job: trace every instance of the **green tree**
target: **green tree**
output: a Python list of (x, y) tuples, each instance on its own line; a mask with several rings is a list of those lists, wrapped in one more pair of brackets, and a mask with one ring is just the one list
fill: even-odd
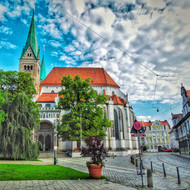
[(14, 71), (6, 71), (0, 70), (0, 89), (6, 96), (6, 98), (11, 99), (13, 100), (15, 96), (19, 93), (24, 93), (30, 97), (31, 99), (36, 92), (35, 88), (33, 84), (34, 79), (32, 78), (30, 73), (26, 73)]
[(103, 129), (111, 126), (111, 122), (105, 117), (104, 118), (103, 109), (99, 106), (104, 104), (107, 100), (106, 96), (102, 94), (97, 95), (97, 93), (90, 85), (90, 79), (88, 78), (83, 81), (81, 80), (80, 75), (76, 75), (73, 79), (70, 75), (68, 76), (63, 76), (61, 80), (62, 81), (61, 85), (65, 87), (59, 93), (59, 100), (58, 107), (65, 110), (66, 114), (63, 115), (62, 120), (62, 124), (58, 128), (58, 132), (60, 136), (61, 136), (63, 140), (74, 140), (78, 141), (80, 138), (80, 130), (81, 126), (80, 123), (82, 123), (82, 140), (90, 136), (99, 135), (102, 139), (106, 135)]
[(6, 115), (4, 111), (2, 110), (2, 106), (5, 101), (4, 95), (1, 91), (0, 89), (0, 123), (4, 121)]
[(31, 100), (31, 99), (36, 92), (33, 83), (33, 79), (30, 74), (24, 73), (19, 73), (15, 71), (7, 71), (7, 72), (0, 70), (0, 159), (35, 159), (39, 156), (39, 151), (38, 144), (32, 141), (32, 130), (39, 128), (40, 124), (39, 115), (39, 109), (37, 104)]

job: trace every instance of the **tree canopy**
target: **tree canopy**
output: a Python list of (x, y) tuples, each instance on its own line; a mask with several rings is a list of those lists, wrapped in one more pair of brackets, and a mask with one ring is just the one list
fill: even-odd
[(0, 134), (0, 159), (35, 159), (39, 156), (39, 151), (38, 144), (33, 142), (32, 137), (32, 133), (33, 129), (37, 129), (40, 125), (39, 114), (39, 109), (37, 104), (31, 100), (31, 99), (35, 92), (35, 89), (33, 84), (33, 80), (30, 76), (30, 74), (23, 73), (19, 73), (15, 71), (8, 71), (6, 72), (1, 70), (0, 73)]
[(65, 87), (59, 92), (59, 100), (58, 107), (67, 111), (62, 118), (62, 124), (58, 128), (59, 135), (65, 140), (74, 140), (78, 141), (80, 138), (80, 128), (82, 122), (82, 140), (90, 136), (99, 135), (102, 139), (106, 134), (103, 129), (111, 126), (111, 122), (103, 115), (103, 110), (100, 106), (104, 104), (107, 100), (106, 95), (102, 94), (97, 95), (97, 93), (90, 85), (90, 80), (91, 79), (87, 78), (83, 81), (81, 80), (80, 75), (76, 75), (73, 79), (70, 75), (68, 76), (63, 76), (61, 80), (61, 85)]
[(31, 97), (37, 93), (33, 84), (34, 79), (30, 76), (30, 73), (26, 73), (14, 71), (6, 71), (0, 70), (0, 89), (5, 95), (6, 93), (6, 97), (10, 99), (14, 99), (15, 96), (19, 93), (24, 93), (31, 98), (33, 98)]

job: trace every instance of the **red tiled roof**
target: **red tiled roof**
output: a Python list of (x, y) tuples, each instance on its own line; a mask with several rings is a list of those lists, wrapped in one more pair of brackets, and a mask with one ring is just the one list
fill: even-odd
[(90, 81), (91, 81), (90, 84), (92, 86), (114, 86), (119, 88), (119, 87), (115, 82), (103, 68), (90, 68), (72, 67), (54, 67), (48, 75), (41, 84), (42, 85), (61, 85), (61, 79), (63, 75), (66, 76), (71, 75), (71, 77), (74, 77), (76, 75), (80, 75), (82, 80), (84, 80), (87, 78), (91, 78)]
[(181, 117), (183, 115), (181, 114), (172, 114), (172, 119), (176, 119)]
[(186, 94), (190, 100), (190, 90), (186, 90)]
[(109, 100), (112, 99), (114, 103), (114, 105), (125, 105), (127, 102), (123, 99), (117, 96), (118, 95), (115, 95), (111, 96), (107, 96), (107, 97)]
[[(152, 125), (153, 123), (153, 121), (147, 122), (145, 122), (139, 121), (142, 127), (143, 126), (145, 128)], [(162, 125), (166, 126), (167, 124), (170, 130), (171, 128), (169, 124), (168, 121), (164, 120), (166, 121), (159, 121), (163, 124)]]
[(44, 93), (40, 95), (36, 101), (37, 102), (55, 102), (55, 96), (56, 98), (58, 94), (56, 93)]

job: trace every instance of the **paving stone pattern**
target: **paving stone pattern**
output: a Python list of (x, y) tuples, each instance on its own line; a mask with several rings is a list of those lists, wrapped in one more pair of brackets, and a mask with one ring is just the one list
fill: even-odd
[(1, 181), (0, 184), (0, 190), (56, 190), (102, 190), (133, 190), (133, 188), (127, 187), (120, 184), (114, 183), (104, 180), (36, 180), (32, 181)]

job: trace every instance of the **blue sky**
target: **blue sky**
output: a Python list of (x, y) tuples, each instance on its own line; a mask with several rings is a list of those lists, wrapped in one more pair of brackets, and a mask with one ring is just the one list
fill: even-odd
[[(171, 121), (171, 112), (176, 113), (181, 112), (181, 106), (180, 87), (182, 82), (186, 89), (190, 89), (190, 79), (189, 75), (190, 67), (190, 24), (189, 20), (190, 8), (190, 4), (189, 0), (155, 0), (66, 0), (4, 0), (0, 5), (0, 68), (6, 70), (18, 70), (19, 62), (19, 58), (26, 40), (32, 15), (32, 10), (35, 3), (35, 19), (38, 41), (41, 51), (42, 56), (43, 45), (45, 45), (45, 51), (46, 69), (48, 73), (54, 66), (73, 67), (81, 66), (94, 67), (103, 67), (120, 86), (124, 94), (128, 93), (130, 103), (133, 107), (135, 113), (140, 120), (167, 120)], [(77, 19), (88, 27), (87, 28), (72, 18), (73, 17)], [(159, 75), (156, 83), (156, 77), (155, 73)]]

